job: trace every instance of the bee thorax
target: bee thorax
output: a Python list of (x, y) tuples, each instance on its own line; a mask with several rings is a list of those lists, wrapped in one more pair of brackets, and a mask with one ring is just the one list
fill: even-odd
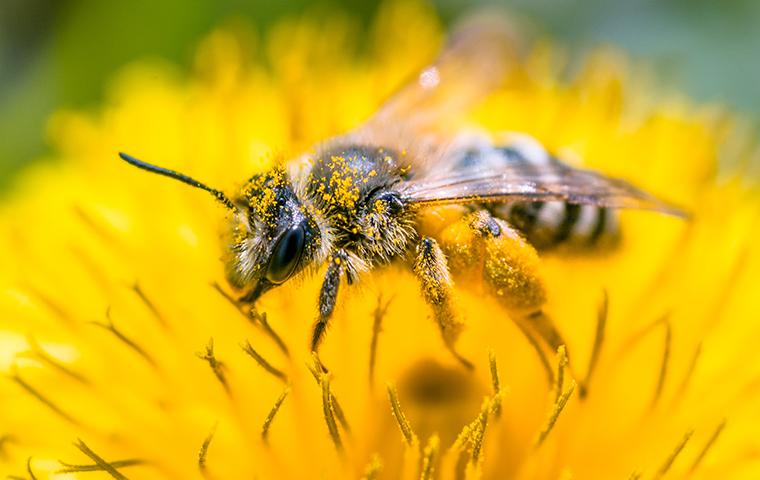
[(395, 152), (380, 148), (357, 145), (344, 145), (334, 147), (317, 153), (298, 181), (302, 188), (307, 209), (322, 223), (333, 249), (342, 249), (352, 254), (358, 263), (367, 268), (390, 261), (394, 257), (406, 251), (409, 240), (415, 233), (412, 216), (395, 187), (402, 178), (402, 170)]

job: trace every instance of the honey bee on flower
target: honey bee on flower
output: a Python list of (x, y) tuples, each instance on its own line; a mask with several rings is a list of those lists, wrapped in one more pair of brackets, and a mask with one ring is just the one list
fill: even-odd
[(516, 321), (533, 330), (554, 351), (565, 342), (543, 309), (547, 294), (538, 270), (538, 251), (564, 244), (591, 247), (617, 236), (616, 209), (634, 207), (683, 217), (683, 212), (624, 181), (569, 166), (526, 134), (489, 132), (463, 127), (456, 120), (499, 85), (515, 60), (514, 43), (510, 29), (497, 20), (476, 19), (456, 30), (435, 62), (390, 98), (368, 121), (347, 134), (327, 140), (308, 154), (253, 176), (236, 196), (230, 196), (180, 173), (144, 162), (124, 153), (120, 155), (127, 163), (210, 192), (231, 212), (225, 271), (230, 284), (242, 292), (241, 305), (253, 305), (262, 295), (299, 274), (327, 264), (317, 303), (317, 310), (310, 349), (316, 352), (333, 314), (341, 284), (357, 283), (361, 274), (394, 261), (406, 261), (413, 270), (449, 350), (466, 366), (471, 364), (456, 352), (455, 344), (463, 325), (454, 301), (452, 276), (476, 271), (485, 285)]

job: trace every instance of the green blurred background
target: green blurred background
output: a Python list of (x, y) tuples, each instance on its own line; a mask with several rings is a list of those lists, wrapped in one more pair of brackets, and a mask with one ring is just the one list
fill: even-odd
[[(163, 57), (181, 66), (189, 66), (196, 43), (216, 25), (232, 17), (248, 18), (260, 31), (277, 19), (313, 8), (313, 3), (302, 0), (154, 0), (0, 0), (0, 189), (7, 184), (19, 167), (46, 154), (44, 127), (47, 116), (57, 108), (86, 108), (99, 103), (109, 79), (123, 64), (140, 57)], [(515, 0), (499, 2), (477, 2), (503, 5), (527, 18), (546, 33), (575, 53), (600, 44), (613, 44), (657, 66), (662, 79), (700, 100), (726, 102), (754, 120), (760, 115), (760, 0), (606, 0)], [(367, 23), (378, 5), (365, 1), (331, 0), (319, 3), (325, 7), (343, 10)], [(437, 0), (433, 4), (446, 22), (474, 5), (470, 0)]]

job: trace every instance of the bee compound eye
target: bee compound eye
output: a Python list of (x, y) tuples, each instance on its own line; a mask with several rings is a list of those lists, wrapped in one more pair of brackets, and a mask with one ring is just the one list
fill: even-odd
[(305, 232), (302, 225), (299, 225), (287, 231), (280, 237), (276, 244), (269, 262), (266, 274), (266, 278), (273, 284), (280, 284), (286, 281), (294, 272), (303, 252), (305, 244)]

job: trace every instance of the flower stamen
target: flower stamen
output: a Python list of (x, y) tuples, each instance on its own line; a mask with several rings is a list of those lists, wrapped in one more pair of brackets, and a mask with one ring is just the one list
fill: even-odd
[(10, 434), (4, 434), (0, 436), (0, 459), (6, 459), (8, 455), (6, 449), (6, 445), (16, 442), (16, 438)]
[(377, 305), (373, 313), (373, 319), (374, 317), (370, 347), (369, 372), (368, 374), (370, 385), (374, 385), (374, 375), (375, 371), (377, 347), (379, 334), (382, 330), (382, 320), (386, 314), (392, 300), (392, 298), (383, 303), (382, 294), (378, 297)]
[[(343, 410), (334, 394), (331, 391), (331, 399), (330, 399), (333, 412), (344, 430), (350, 434), (351, 430), (346, 418)], [(313, 354), (313, 360), (314, 364), (308, 366), (311, 373), (318, 385), (321, 385), (321, 378), (327, 370), (325, 366), (321, 362), (316, 354)]]
[(280, 408), (290, 391), (290, 387), (288, 385), (283, 391), (278, 398), (270, 411), (264, 421), (262, 428), (261, 436), (264, 443), (268, 443), (268, 434), (271, 424), (273, 421)]
[(378, 454), (373, 454), (370, 462), (367, 466), (364, 474), (361, 478), (361, 480), (375, 480), (382, 469), (382, 463)]
[(696, 368), (697, 363), (699, 358), (701, 354), (702, 346), (702, 342), (697, 344), (697, 345), (690, 361), (683, 379), (680, 384), (677, 391), (677, 396), (683, 395), (686, 391), (689, 385), (691, 379)]
[(585, 377), (579, 385), (579, 396), (582, 400), (588, 393), (588, 387), (598, 362), (604, 340), (609, 310), (609, 296), (606, 288), (603, 292), (603, 296), (597, 312), (597, 320), (594, 340), (586, 374)]
[(198, 467), (202, 474), (206, 477), (206, 463), (208, 451), (210, 445), (214, 437), (216, 430), (218, 426), (218, 422), (213, 425), (211, 430), (207, 436), (204, 440), (199, 450), (198, 459)]
[(390, 383), (387, 384), (387, 388), (389, 399), (392, 409), (392, 413), (400, 429), (407, 446), (411, 447), (414, 445), (418, 444), (418, 439), (411, 426), (404, 414), (401, 408), (396, 387)]
[(82, 269), (90, 275), (95, 284), (102, 287), (104, 292), (106, 290), (107, 286), (111, 284), (109, 277), (106, 271), (104, 271), (102, 264), (94, 259), (92, 252), (88, 249), (84, 249), (80, 244), (74, 244), (70, 246), (69, 250), (74, 257), (80, 262)]
[[(31, 463), (32, 459), (31, 455), (30, 457), (27, 458), (27, 472), (30, 476), (30, 480), (37, 480), (37, 478), (32, 469)], [(26, 479), (21, 479), (24, 480)]]
[(94, 321), (90, 323), (106, 330), (110, 332), (120, 341), (136, 353), (152, 367), (157, 368), (157, 364), (153, 358), (141, 346), (118, 330), (113, 323), (110, 312), (111, 310), (109, 306), (106, 311), (106, 316), (108, 323), (106, 324)]
[(660, 467), (655, 473), (652, 480), (657, 480), (663, 477), (670, 469), (672, 465), (675, 460), (679, 455), (693, 434), (693, 430), (689, 430), (678, 443), (675, 448)]
[(24, 291), (34, 297), (47, 308), (57, 317), (62, 320), (68, 325), (70, 326), (75, 322), (72, 318), (61, 305), (35, 287), (28, 284), (24, 286)]
[(471, 464), (474, 466), (478, 464), (480, 460), (483, 442), (486, 429), (488, 422), (488, 413), (492, 405), (490, 398), (486, 397), (483, 402), (480, 413), (474, 424), (474, 428), (470, 430), (471, 456)]
[(228, 394), (230, 393), (229, 387), (224, 372), (224, 364), (216, 359), (214, 352), (214, 345), (213, 338), (210, 339), (207, 345), (205, 353), (199, 352), (195, 354), (202, 360), (207, 361), (214, 374)]
[(39, 391), (24, 380), (20, 376), (15, 365), (13, 365), (11, 371), (10, 378), (20, 386), (33, 397), (42, 403), (59, 416), (73, 424), (77, 425), (81, 425), (81, 423), (69, 414), (67, 413), (51, 400), (45, 396)]
[(700, 452), (695, 459), (691, 467), (690, 468), (689, 472), (694, 472), (700, 464), (708, 452), (713, 446), (724, 429), (726, 425), (727, 420), (724, 418), (715, 429), (710, 437)]
[(267, 317), (265, 312), (259, 314), (254, 308), (247, 312), (244, 307), (222, 288), (217, 282), (214, 282), (210, 285), (223, 297), (248, 321), (262, 328), (267, 335), (271, 338), (282, 352), (289, 358), (289, 350), (288, 348), (280, 336), (275, 332), (267, 321)]
[(518, 327), (536, 352), (547, 376), (547, 381), (550, 386), (554, 384), (554, 373), (546, 354), (533, 334), (520, 322), (514, 322)]
[(266, 312), (259, 313), (255, 310), (251, 310), (250, 314), (251, 318), (255, 320), (271, 338), (282, 352), (288, 357), (290, 356), (288, 348), (280, 336), (273, 329), (267, 320), (267, 316)]
[(660, 325), (668, 320), (670, 313), (665, 313), (660, 317), (631, 334), (616, 353), (618, 359), (632, 349), (632, 348)]
[(502, 390), (501, 389), (495, 354), (493, 350), (489, 350), (489, 363), (492, 386), (494, 393), (492, 401), (492, 408), (491, 410), (495, 418), (499, 418), (501, 411)]
[(555, 405), (559, 400), (559, 398), (562, 394), (564, 386), (564, 379), (565, 369), (568, 363), (568, 358), (566, 353), (566, 349), (565, 345), (560, 345), (557, 350), (558, 359), (556, 379), (555, 390)]
[(328, 429), (330, 435), (338, 453), (343, 454), (343, 446), (335, 419), (335, 415), (332, 403), (332, 396), (330, 389), (329, 374), (324, 374), (320, 376), (320, 381), (322, 393), (323, 412)]
[(77, 217), (93, 232), (100, 237), (104, 244), (111, 246), (117, 245), (122, 248), (124, 245), (121, 236), (115, 235), (97, 221), (91, 213), (81, 206), (75, 204), (72, 205), (72, 209)]
[(87, 446), (81, 439), (78, 439), (74, 444), (78, 449), (96, 463), (99, 468), (107, 473), (112, 477), (118, 480), (127, 480), (127, 477), (120, 473), (113, 464), (106, 461)]
[(138, 297), (145, 305), (162, 327), (166, 328), (170, 327), (166, 321), (162, 316), (153, 302), (147, 297), (145, 293), (142, 289), (137, 282), (133, 284), (132, 289)]
[[(72, 464), (58, 460), (63, 467), (56, 472), (61, 474), (70, 473), (88, 472), (97, 471), (101, 471), (105, 470), (98, 464)], [(145, 461), (138, 459), (127, 459), (123, 460), (119, 460), (108, 463), (115, 468), (120, 468), (145, 464)]]
[(430, 480), (433, 478), (435, 467), (435, 461), (439, 451), (440, 440), (437, 434), (433, 434), (424, 448), (422, 466), (422, 471), (420, 477), (421, 480)]
[(572, 380), (568, 389), (568, 390), (561, 394), (553, 405), (545, 425), (540, 432), (534, 446), (535, 449), (541, 446), (553, 428), (566, 405), (576, 386), (576, 382)]
[(30, 350), (24, 354), (36, 358), (42, 363), (51, 367), (69, 377), (85, 385), (89, 385), (90, 381), (83, 375), (69, 368), (61, 362), (56, 359), (43, 349), (32, 335), (27, 335), (27, 341)]
[(241, 347), (243, 351), (253, 358), (261, 367), (269, 373), (287, 383), (288, 379), (286, 374), (282, 371), (273, 366), (256, 351), (252, 346), (249, 341), (246, 340), (245, 344), (242, 344)]
[(652, 404), (653, 408), (657, 404), (662, 393), (666, 379), (669, 365), (672, 339), (672, 328), (669, 320), (665, 319), (663, 323), (665, 328), (664, 347), (662, 359)]

